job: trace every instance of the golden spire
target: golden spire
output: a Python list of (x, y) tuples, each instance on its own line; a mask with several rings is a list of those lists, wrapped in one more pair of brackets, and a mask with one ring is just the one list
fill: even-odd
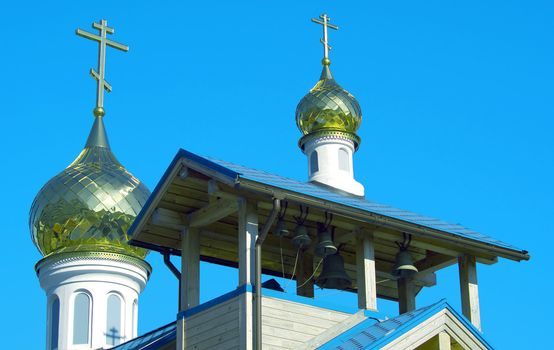
[(312, 17), (312, 22), (322, 25), (323, 29), (323, 38), (320, 39), (320, 41), (323, 45), (324, 51), (324, 56), (322, 60), (322, 64), (326, 66), (330, 66), (329, 51), (332, 47), (329, 45), (328, 36), (328, 27), (335, 30), (339, 30), (338, 26), (328, 23), (332, 19), (325, 14), (319, 15), (320, 20)]
[(96, 107), (93, 112), (96, 117), (102, 117), (105, 113), (103, 106), (104, 102), (104, 90), (111, 93), (112, 87), (105, 79), (105, 66), (106, 46), (110, 46), (119, 50), (127, 52), (129, 47), (111, 40), (107, 39), (107, 34), (114, 34), (114, 29), (107, 26), (107, 21), (103, 19), (98, 23), (93, 23), (92, 27), (99, 30), (99, 35), (94, 34), (78, 29), (76, 30), (76, 34), (85, 38), (99, 42), (98, 67), (98, 72), (91, 68), (90, 73), (93, 78), (97, 81), (97, 92)]

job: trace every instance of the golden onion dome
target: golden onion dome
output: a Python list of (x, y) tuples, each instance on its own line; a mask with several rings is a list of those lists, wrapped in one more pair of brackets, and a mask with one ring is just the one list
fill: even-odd
[(125, 254), (143, 259), (148, 251), (128, 245), (128, 229), (151, 193), (141, 182), (122, 166), (111, 151), (104, 127), (102, 115), (97, 115), (95, 121), (84, 149), (68, 167), (44, 185), (35, 198), (30, 211), (30, 229), (32, 238), (39, 251), (45, 256), (52, 254), (66, 252), (108, 252)]
[(354, 96), (340, 86), (334, 79), (329, 68), (329, 60), (324, 60), (324, 64), (320, 79), (307, 95), (305, 95), (299, 103), (296, 110), (296, 118), (297, 126), (304, 135), (299, 142), (301, 149), (307, 140), (326, 135), (341, 136), (352, 140), (357, 148), (360, 142), (360, 140), (356, 133), (362, 121), (362, 114), (360, 106)]

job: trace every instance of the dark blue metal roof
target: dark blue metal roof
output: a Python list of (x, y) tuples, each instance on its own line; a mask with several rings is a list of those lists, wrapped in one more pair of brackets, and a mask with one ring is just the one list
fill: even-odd
[(431, 305), (383, 321), (379, 321), (369, 318), (318, 348), (319, 349), (356, 350), (361, 350), (378, 349), (398, 338), (440, 311), (446, 308), (465, 325), (487, 348), (493, 349), (491, 345), (487, 343), (478, 330), (464, 317), (459, 314), (447, 303), (445, 299)]
[(168, 324), (129, 341), (112, 348), (112, 350), (151, 350), (158, 349), (162, 346), (167, 344), (176, 339), (176, 322), (172, 322)]
[(206, 158), (204, 163), (207, 167), (211, 163), (219, 168), (222, 167), (226, 169), (226, 174), (229, 175), (229, 170), (235, 173), (239, 181), (242, 179), (253, 181), (258, 183), (320, 199), (369, 212), (430, 228), (450, 233), (454, 235), (485, 243), (495, 246), (510, 249), (516, 251), (523, 252), (522, 250), (511, 245), (469, 229), (457, 224), (453, 224), (440, 220), (372, 201), (366, 199), (337, 192), (324, 186), (292, 179), (250, 168), (211, 158)]

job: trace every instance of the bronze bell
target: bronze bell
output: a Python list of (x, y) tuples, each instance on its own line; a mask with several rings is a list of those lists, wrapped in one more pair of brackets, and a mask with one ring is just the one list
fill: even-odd
[(326, 256), (323, 260), (323, 269), (321, 273), (314, 283), (318, 286), (325, 289), (336, 289), (343, 290), (351, 286), (352, 281), (350, 277), (346, 274), (344, 267), (344, 261), (341, 255), (337, 253), (330, 255)]
[(314, 250), (314, 254), (321, 257), (325, 257), (337, 253), (337, 249), (333, 242), (332, 237), (332, 232), (330, 228), (318, 232), (318, 243)]
[(273, 235), (280, 237), (288, 236), (289, 234), (289, 232), (286, 226), (286, 224), (284, 220), (283, 219), (279, 219), (277, 223), (273, 232)]
[(394, 276), (401, 277), (408, 277), (413, 275), (418, 272), (418, 269), (414, 266), (412, 258), (409, 252), (405, 248), (401, 248), (399, 252), (397, 253), (394, 267), (392, 273)]
[(295, 229), (294, 232), (294, 236), (292, 239), (292, 244), (298, 248), (300, 249), (305, 248), (306, 248), (310, 245), (311, 241), (311, 239), (308, 233), (308, 229), (302, 224), (298, 224)]

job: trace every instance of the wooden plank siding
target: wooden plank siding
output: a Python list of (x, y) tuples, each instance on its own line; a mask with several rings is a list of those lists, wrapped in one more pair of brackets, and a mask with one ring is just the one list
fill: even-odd
[(263, 336), (262, 341), (264, 349), (294, 349), (342, 321), (351, 316), (351, 314), (340, 312), (299, 303), (270, 297), (263, 297), (262, 308), (262, 332)]
[(185, 349), (192, 349), (196, 350), (207, 349), (237, 349), (239, 346), (239, 296), (185, 318)]
[[(263, 349), (294, 349), (352, 316), (351, 314), (327, 309), (272, 297), (264, 296), (262, 302), (262, 335)], [(246, 331), (240, 326), (241, 310), (240, 304), (243, 297), (251, 297), (251, 293), (245, 293), (187, 317), (184, 319), (185, 349), (201, 350), (206, 349), (236, 349), (241, 348), (241, 333)]]

